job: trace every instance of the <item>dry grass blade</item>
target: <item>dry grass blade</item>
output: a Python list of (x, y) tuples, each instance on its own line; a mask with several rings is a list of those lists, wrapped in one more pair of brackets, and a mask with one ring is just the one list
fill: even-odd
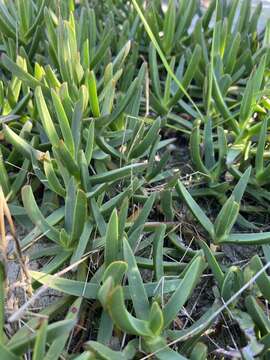
[(17, 257), (27, 283), (27, 287), (26, 289), (29, 295), (31, 296), (32, 295), (32, 291), (31, 278), (29, 274), (27, 265), (27, 261), (22, 252), (19, 240), (17, 237), (16, 232), (15, 226), (7, 203), (3, 192), (2, 187), (0, 187), (0, 200), (1, 214), (0, 212), (1, 220), (1, 232), (3, 251), (4, 256), (6, 256), (7, 246), (7, 242), (6, 235), (4, 234), (6, 230), (5, 229), (4, 216), (5, 216), (9, 225), (10, 232), (15, 244), (16, 252)]

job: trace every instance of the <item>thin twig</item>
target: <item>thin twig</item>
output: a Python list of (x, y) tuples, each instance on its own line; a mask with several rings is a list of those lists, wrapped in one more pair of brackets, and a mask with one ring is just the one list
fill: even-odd
[(16, 229), (12, 219), (12, 217), (8, 206), (3, 192), (2, 187), (0, 187), (0, 192), (1, 202), (3, 209), (4, 214), (8, 222), (10, 228), (10, 232), (14, 241), (16, 250), (17, 257), (22, 270), (26, 279), (27, 285), (27, 290), (30, 296), (32, 294), (31, 278), (28, 271), (26, 258), (23, 255), (21, 249), (20, 243), (17, 237), (16, 233)]

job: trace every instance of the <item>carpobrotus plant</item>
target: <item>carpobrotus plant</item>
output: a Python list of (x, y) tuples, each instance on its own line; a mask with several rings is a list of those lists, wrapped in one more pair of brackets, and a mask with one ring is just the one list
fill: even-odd
[[(0, 225), (1, 247), (0, 270), (0, 348), (3, 359), (77, 359), (189, 359), (193, 360), (222, 358), (269, 359), (270, 325), (268, 317), (270, 252), (269, 211), (269, 68), (270, 22), (258, 32), (262, 4), (252, 7), (251, 1), (212, 0), (205, 10), (197, 0), (142, 1), (4, 0), (0, 3), (0, 72)], [(20, 281), (10, 282), (10, 262), (15, 260), (21, 270)], [(49, 288), (54, 291), (53, 299), (40, 307), (40, 300)], [(23, 293), (15, 308), (11, 308), (18, 286)]]

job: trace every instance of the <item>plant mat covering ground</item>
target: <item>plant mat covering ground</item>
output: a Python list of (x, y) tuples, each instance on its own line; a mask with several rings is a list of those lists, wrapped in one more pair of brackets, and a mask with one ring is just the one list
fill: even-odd
[(260, 20), (264, 10), (260, 2), (254, 7), (249, 0), (211, 0), (204, 8), (198, 0), (141, 1), (1, 0), (0, 5), (0, 238), (0, 358), (4, 360), (35, 359), (117, 360), (142, 359), (178, 360), (229, 359), (270, 359), (270, 323), (269, 312), (270, 290), (270, 246), (269, 211), (270, 187), (269, 110), (270, 21), (262, 26)]

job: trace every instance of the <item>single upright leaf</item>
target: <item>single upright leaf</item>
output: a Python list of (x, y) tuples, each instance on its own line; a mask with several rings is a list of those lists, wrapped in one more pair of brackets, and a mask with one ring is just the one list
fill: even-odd
[(190, 210), (196, 218), (208, 233), (212, 236), (214, 235), (214, 227), (212, 223), (192, 197), (181, 182), (179, 180), (176, 186), (176, 189), (180, 196), (184, 199)]
[(253, 84), (252, 77), (250, 77), (245, 88), (245, 89), (241, 103), (240, 112), (240, 117), (239, 115), (241, 125), (244, 126), (251, 115), (252, 113), (252, 101), (254, 94)]
[(94, 148), (94, 122), (92, 121), (89, 126), (88, 130), (87, 143), (86, 141), (85, 155), (87, 162), (88, 166), (89, 165), (91, 161)]
[(193, 127), (190, 138), (190, 150), (191, 158), (193, 163), (196, 167), (196, 170), (199, 171), (206, 176), (210, 175), (209, 174), (208, 168), (203, 163), (200, 151), (201, 144), (200, 125), (200, 121), (195, 121)]
[(251, 171), (251, 166), (249, 166), (243, 174), (233, 190), (232, 195), (237, 203), (240, 204), (242, 198), (246, 189), (250, 177)]
[(165, 52), (169, 54), (172, 48), (174, 39), (176, 20), (176, 14), (175, 1), (173, 0), (169, 0), (168, 8), (166, 13), (165, 16), (163, 32), (164, 32), (164, 36), (163, 40)]
[(87, 198), (85, 192), (79, 189), (77, 192), (75, 204), (71, 206), (74, 206), (73, 218), (73, 222), (71, 234), (71, 240), (74, 244), (75, 241), (78, 242), (81, 235), (83, 231), (85, 223), (87, 212)]
[(35, 343), (33, 354), (33, 360), (36, 360), (43, 359), (45, 354), (46, 340), (47, 333), (46, 335), (48, 325), (47, 320), (43, 320), (42, 324), (38, 331)]
[(264, 166), (264, 157), (265, 145), (267, 134), (267, 127), (268, 123), (266, 118), (265, 120), (263, 120), (260, 132), (258, 143), (258, 145), (255, 158), (255, 164), (256, 176), (263, 172)]
[(186, 273), (175, 292), (168, 301), (165, 306), (163, 310), (164, 320), (164, 327), (168, 327), (170, 324), (176, 317), (178, 313), (189, 297), (194, 289), (196, 285), (199, 281), (203, 270), (203, 262), (204, 264), (203, 257), (199, 256), (193, 259)]
[(234, 200), (234, 196), (232, 195), (225, 203), (219, 213), (214, 224), (215, 230), (215, 237), (216, 237), (215, 241), (217, 241), (217, 242), (225, 237), (229, 234), (237, 218), (239, 211), (240, 205)]
[(104, 255), (105, 261), (105, 267), (107, 267), (113, 262), (119, 259), (119, 252), (120, 248), (119, 244), (118, 223), (118, 218), (117, 211), (115, 208), (111, 215), (109, 222), (107, 226), (105, 245), (105, 251)]
[(5, 166), (2, 152), (0, 147), (0, 185), (2, 188), (5, 195), (6, 197), (9, 192), (10, 190), (10, 183), (8, 174)]
[(215, 164), (214, 147), (212, 129), (212, 122), (211, 118), (207, 118), (204, 131), (205, 151), (205, 160), (206, 168), (210, 170), (214, 165)]
[(164, 323), (163, 314), (161, 309), (158, 303), (157, 302), (153, 302), (150, 313), (149, 320), (149, 324), (151, 331), (156, 335), (154, 336), (159, 336), (161, 333), (163, 329)]
[(164, 275), (163, 262), (163, 252), (164, 238), (166, 230), (166, 226), (165, 224), (161, 224), (157, 229), (154, 234), (153, 245), (153, 257), (155, 273), (155, 278), (157, 281), (161, 280)]
[(199, 243), (202, 248), (208, 264), (217, 282), (220, 289), (221, 289), (223, 282), (224, 278), (224, 274), (219, 264), (211, 250), (207, 244), (202, 240), (200, 240)]
[(41, 87), (40, 86), (36, 88), (35, 93), (35, 97), (37, 105), (40, 118), (41, 118), (42, 124), (47, 135), (52, 145), (55, 146), (59, 143), (59, 138), (49, 112), (44, 98), (43, 95)]
[(99, 101), (97, 93), (97, 88), (95, 76), (93, 71), (92, 71), (88, 73), (88, 79), (87, 77), (88, 82), (89, 100), (91, 110), (94, 117), (99, 117), (100, 115)]
[(124, 238), (123, 245), (124, 257), (126, 262), (128, 263), (128, 270), (127, 272), (130, 292), (133, 304), (135, 310), (136, 316), (142, 319), (147, 319), (149, 315), (150, 308), (148, 299), (142, 279), (132, 250), (127, 240)]
[(73, 138), (68, 118), (65, 111), (60, 98), (58, 94), (52, 89), (51, 94), (57, 117), (61, 130), (63, 137), (67, 147), (69, 150), (72, 156), (74, 156), (75, 151)]

